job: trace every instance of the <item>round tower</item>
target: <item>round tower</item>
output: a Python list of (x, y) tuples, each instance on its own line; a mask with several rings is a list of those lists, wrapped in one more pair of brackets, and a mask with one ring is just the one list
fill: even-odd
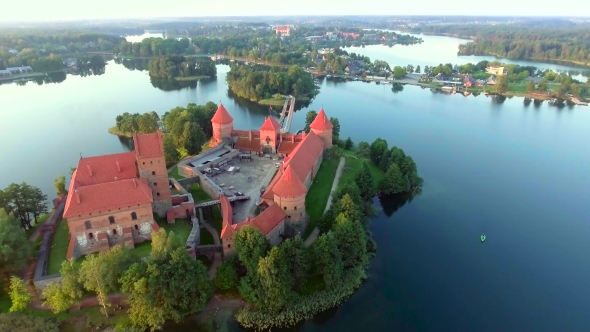
[(287, 221), (300, 221), (306, 217), (305, 204), (305, 198), (307, 190), (305, 186), (292, 170), (290, 165), (288, 165), (281, 177), (272, 189), (274, 194), (274, 201), (284, 212), (287, 216)]
[(330, 148), (332, 145), (332, 140), (333, 126), (329, 119), (322, 108), (319, 112), (314, 120), (310, 125), (310, 129), (317, 135), (321, 138), (324, 143), (326, 148)]
[(230, 138), (233, 130), (233, 119), (229, 113), (221, 103), (220, 104), (215, 114), (211, 120), (212, 124), (213, 136), (215, 143), (220, 143), (226, 138)]

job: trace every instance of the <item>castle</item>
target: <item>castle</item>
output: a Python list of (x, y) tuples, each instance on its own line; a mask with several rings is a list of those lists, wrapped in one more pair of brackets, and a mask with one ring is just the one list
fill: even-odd
[(63, 216), (67, 219), (70, 235), (67, 258), (78, 258), (79, 256), (106, 250), (119, 243), (134, 249), (135, 244), (151, 239), (151, 233), (158, 230), (159, 226), (154, 220), (154, 212), (160, 217), (167, 216), (169, 222), (177, 218), (184, 218), (194, 216), (194, 203), (191, 198), (172, 195), (164, 155), (162, 135), (159, 130), (157, 133), (133, 136), (135, 151), (131, 152), (81, 158), (72, 176)]
[(285, 221), (293, 225), (306, 224), (308, 218), (305, 209), (305, 198), (323, 159), (324, 150), (332, 146), (332, 124), (322, 108), (311, 124), (309, 133), (302, 132), (298, 135), (281, 132), (280, 124), (274, 117), (267, 117), (259, 130), (235, 130), (233, 126), (233, 119), (224, 106), (220, 105), (212, 120), (213, 132), (213, 144), (230, 144), (234, 149), (259, 153), (275, 153), (283, 158), (274, 177), (262, 195), (260, 201), (261, 214), (253, 218), (247, 217), (245, 221), (234, 223), (233, 218), (232, 207), (226, 196), (220, 194), (220, 198), (223, 220), (221, 238), (225, 254), (233, 250), (232, 245), (233, 236), (237, 230), (246, 225), (250, 225), (260, 230), (269, 240), (274, 245), (278, 244), (285, 228)]

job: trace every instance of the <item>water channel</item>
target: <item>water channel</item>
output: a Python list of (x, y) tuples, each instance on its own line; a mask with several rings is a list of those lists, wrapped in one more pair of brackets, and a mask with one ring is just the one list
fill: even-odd
[[(411, 86), (395, 94), (388, 85), (322, 80), (320, 93), (311, 104), (295, 114), (292, 130), (302, 128), (306, 110), (323, 107), (329, 116), (339, 117), (342, 137), (371, 142), (378, 136), (403, 149), (413, 157), (425, 182), (422, 194), (401, 207), (375, 198), (375, 205), (383, 209), (370, 226), (379, 249), (368, 272), (369, 278), (346, 303), (292, 329), (298, 331), (391, 331), (458, 330), (497, 331), (501, 330), (584, 331), (590, 324), (590, 287), (587, 282), (590, 277), (590, 228), (586, 222), (590, 213), (590, 176), (587, 171), (590, 159), (586, 146), (590, 113), (588, 107), (553, 107), (545, 104), (525, 106), (522, 98), (501, 99), (481, 96), (446, 95)], [(63, 83), (38, 85), (30, 82), (23, 86), (12, 84), (0, 86), (2, 124), (0, 132), (0, 189), (11, 183), (26, 181), (53, 197), (52, 180), (75, 166), (79, 157), (127, 151), (129, 143), (107, 133), (120, 113), (155, 111), (161, 115), (172, 108), (190, 103), (222, 102), (233, 116), (235, 128), (259, 128), (269, 109), (233, 98), (224, 82), (228, 66), (219, 65), (217, 79), (177, 90), (164, 91), (153, 86), (146, 71), (130, 70), (110, 60), (103, 75), (83, 77), (69, 75)], [(397, 64), (434, 64), (459, 61), (439, 58), (457, 39), (425, 36), (423, 45), (392, 47), (375, 46), (353, 49), (358, 53)], [(170, 331), (192, 330), (193, 322), (189, 320), (183, 325), (166, 328)], [(240, 330), (234, 321), (219, 322), (226, 330)], [(488, 238), (484, 244), (478, 238), (483, 232)], [(389, 52), (390, 59), (376, 52)], [(446, 47), (440, 38), (450, 40)]]

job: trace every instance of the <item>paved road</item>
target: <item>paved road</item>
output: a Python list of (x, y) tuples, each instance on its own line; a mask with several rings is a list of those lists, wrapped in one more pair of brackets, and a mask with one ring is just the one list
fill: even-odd
[[(324, 212), (324, 214), (329, 210), (332, 204), (333, 195), (337, 188), (342, 174), (345, 163), (345, 157), (341, 157), (340, 162), (337, 168), (335, 177), (332, 186), (330, 194)], [(305, 247), (310, 247), (317, 238), (319, 236), (320, 230), (316, 227), (307, 238), (304, 243)]]

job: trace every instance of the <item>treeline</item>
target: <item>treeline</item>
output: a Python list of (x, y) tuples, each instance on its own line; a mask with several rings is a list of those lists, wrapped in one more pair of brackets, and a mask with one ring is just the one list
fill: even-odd
[(184, 248), (185, 244), (173, 232), (167, 233), (162, 229), (157, 232), (152, 233), (151, 252), (148, 260), (137, 257), (134, 251), (121, 245), (115, 246), (106, 252), (89, 255), (79, 264), (72, 260), (63, 261), (60, 271), (61, 282), (50, 283), (43, 291), (44, 303), (56, 314), (66, 311), (73, 306), (79, 306), (83, 297), (89, 293), (96, 295), (103, 314), (108, 317), (111, 304), (107, 294), (114, 292), (123, 292), (129, 295), (126, 303), (130, 306), (127, 312), (132, 326), (117, 326), (125, 331), (156, 330), (167, 320), (179, 321), (188, 315), (202, 310), (213, 293), (213, 286), (206, 267), (199, 261), (188, 256)]
[(194, 54), (194, 50), (191, 45), (190, 41), (186, 38), (178, 40), (171, 38), (172, 39), (154, 38), (146, 38), (139, 42), (131, 43), (133, 42), (122, 41), (114, 47), (113, 52), (116, 53), (120, 53), (126, 55), (131, 55), (141, 57), (148, 57), (169, 55), (188, 54)]
[(439, 34), (449, 34), (474, 38), (474, 41), (459, 45), (459, 55), (492, 55), (514, 59), (526, 59), (560, 61), (588, 64), (590, 60), (590, 26), (586, 24), (576, 24), (572, 26), (550, 26), (525, 24), (487, 25), (466, 25), (431, 26), (423, 28), (423, 32)]
[(34, 71), (39, 72), (44, 72), (60, 70), (64, 68), (63, 60), (61, 56), (55, 54), (51, 54), (47, 56), (43, 55), (31, 48), (23, 49), (19, 56), (13, 56), (8, 58), (0, 59), (0, 69), (5, 69), (6, 67), (10, 67), (31, 66)]
[(194, 57), (186, 57), (178, 55), (165, 55), (149, 61), (148, 66), (149, 75), (153, 77), (172, 79), (178, 77), (202, 76), (215, 77), (217, 73), (215, 63), (207, 59), (198, 59)]
[(125, 39), (115, 35), (98, 33), (76, 32), (59, 32), (53, 31), (47, 32), (40, 30), (33, 30), (32, 31), (5, 33), (0, 36), (0, 56), (6, 51), (13, 49), (20, 51), (27, 48), (42, 49), (49, 53), (60, 53), (82, 51), (111, 51), (115, 46)]
[(202, 147), (212, 136), (212, 127), (211, 120), (217, 109), (218, 105), (212, 102), (202, 105), (197, 105), (193, 103), (188, 104), (186, 108), (182, 107), (177, 107), (164, 114), (161, 119), (156, 112), (150, 112), (142, 114), (136, 113), (135, 114), (125, 113), (116, 117), (116, 126), (109, 131), (114, 134), (130, 136), (134, 133), (144, 134), (156, 132), (157, 130), (162, 129), (164, 133), (164, 147), (165, 157), (167, 165), (172, 165), (178, 162), (180, 158), (180, 150), (191, 155), (195, 155), (201, 152)]
[(234, 65), (227, 74), (226, 79), (229, 87), (238, 96), (249, 99), (253, 101), (257, 101), (270, 98), (276, 94), (300, 96), (306, 96), (311, 97), (316, 91), (316, 87), (314, 83), (312, 75), (299, 66), (295, 65), (291, 66), (287, 69), (276, 67)]

